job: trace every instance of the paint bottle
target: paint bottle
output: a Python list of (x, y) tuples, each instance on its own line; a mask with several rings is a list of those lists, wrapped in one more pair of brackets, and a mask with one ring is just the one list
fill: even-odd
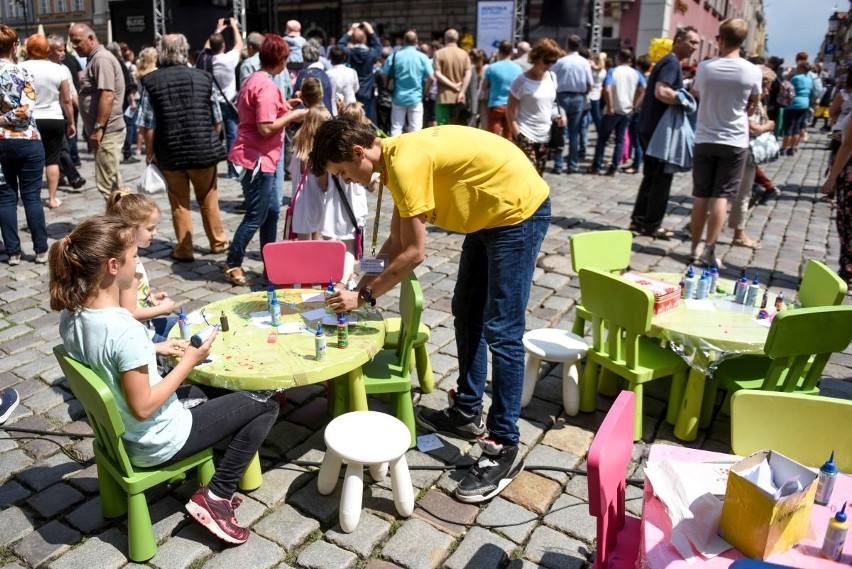
[(323, 330), (321, 322), (318, 322), (315, 337), (315, 361), (326, 361), (326, 337)]
[(831, 497), (838, 472), (834, 462), (834, 452), (833, 450), (830, 457), (822, 466), (819, 471), (818, 476), (817, 487), (814, 500), (816, 504), (827, 505)]
[(829, 522), (826, 532), (821, 550), (821, 554), (825, 557), (836, 561), (840, 560), (849, 527), (845, 510), (848, 503), (844, 503), (842, 507)]
[(776, 311), (780, 311), (783, 310), (784, 306), (784, 297), (782, 292), (779, 292), (775, 300), (775, 307)]
[(189, 325), (187, 317), (183, 308), (180, 309), (178, 322), (181, 339), (187, 341), (191, 339), (191, 334), (189, 329)]
[(747, 288), (747, 290), (744, 304), (748, 306), (755, 306), (755, 305), (760, 289), (759, 281), (756, 273), (752, 282)]
[(692, 266), (690, 265), (687, 270), (685, 279), (684, 280), (684, 289), (683, 298), (687, 299), (691, 299), (695, 297), (697, 290), (698, 279), (695, 274)]
[(759, 310), (757, 317), (757, 319), (766, 319), (774, 317), (777, 312), (773, 307), (767, 305), (767, 307)]
[(710, 295), (715, 295), (717, 291), (718, 282), (719, 276), (719, 272), (718, 267), (714, 265), (710, 270), (711, 281), (710, 286)]
[(739, 304), (744, 304), (748, 287), (748, 281), (746, 277), (745, 271), (744, 269), (741, 276), (737, 281), (735, 286), (734, 293), (735, 298), (734, 301)]
[(272, 300), (272, 299), (276, 297), (276, 288), (274, 284), (270, 282), (267, 286), (267, 300), (268, 304), (270, 304)]
[(280, 325), (281, 322), (280, 319), (281, 314), (280, 309), (280, 305), (277, 296), (273, 296), (269, 304), (269, 309), (271, 317), (271, 324), (276, 327)]
[(216, 325), (211, 325), (191, 336), (190, 343), (193, 347), (198, 348), (205, 342), (208, 340), (213, 333), (219, 327)]
[(222, 332), (228, 332), (229, 330), (229, 324), (228, 317), (225, 315), (224, 311), (221, 311), (220, 318), (220, 327)]
[[(333, 278), (330, 278), (328, 285), (324, 293), (324, 296), (326, 303), (330, 297), (335, 293), (335, 290)], [(333, 310), (329, 308), (328, 304), (325, 304), (325, 309), (326, 313), (330, 314), (334, 314)]]
[(346, 313), (338, 313), (337, 330), (338, 349), (347, 349), (349, 344), (348, 323)]
[(710, 289), (711, 279), (709, 271), (705, 270), (702, 275), (698, 282), (696, 294), (696, 299), (703, 299), (707, 298)]
[(766, 289), (763, 294), (761, 302), (760, 307), (761, 310), (766, 308), (768, 303), (768, 299), (769, 293), (768, 289)]

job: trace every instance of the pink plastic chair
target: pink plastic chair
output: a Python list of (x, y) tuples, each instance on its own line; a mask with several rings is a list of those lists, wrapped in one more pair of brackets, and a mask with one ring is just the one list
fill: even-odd
[(338, 283), (343, 276), (346, 247), (342, 241), (311, 240), (309, 241), (285, 241), (270, 243), (264, 246), (262, 253), (269, 281), (274, 284), (288, 286), (296, 284), (327, 284), (331, 280)]
[(632, 455), (635, 406), (635, 393), (626, 390), (621, 392), (608, 412), (591, 445), (587, 458), (589, 509), (591, 514), (597, 518), (597, 549), (594, 569), (634, 568), (639, 551), (641, 521), (625, 515), (625, 499), (626, 469)]

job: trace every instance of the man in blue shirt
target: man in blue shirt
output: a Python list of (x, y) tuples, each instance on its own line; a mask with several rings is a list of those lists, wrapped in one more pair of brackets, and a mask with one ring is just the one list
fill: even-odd
[(487, 90), (489, 94), (488, 102), (487, 127), (489, 131), (502, 136), (510, 140), (513, 138), (506, 116), (509, 92), (512, 81), (523, 72), (522, 68), (511, 59), (513, 50), (512, 42), (508, 40), (503, 40), (498, 47), (497, 61), (489, 65), (485, 72), (482, 84), (482, 90)]
[[(584, 108), (586, 96), (593, 84), (593, 78), (590, 62), (578, 53), (583, 41), (576, 35), (572, 35), (567, 39), (568, 54), (558, 60), (551, 70), (557, 77), (557, 103), (565, 112), (567, 117), (566, 132), (569, 144), (569, 152), (567, 174), (578, 173), (578, 149), (581, 119)], [(554, 166), (561, 170), (561, 157)]]
[[(346, 53), (350, 67), (355, 70), (358, 76), (360, 86), (355, 98), (363, 104), (365, 112), (368, 118), (375, 122), (376, 118), (373, 101), (375, 87), (374, 66), (382, 50), (381, 41), (369, 22), (353, 23), (348, 32), (339, 38), (338, 45)], [(351, 41), (353, 47), (348, 47)]]
[(427, 56), (417, 50), (416, 46), (418, 41), (416, 32), (409, 30), (404, 35), (402, 48), (385, 61), (382, 72), (385, 76), (394, 80), (394, 88), (392, 96), (391, 127), (391, 137), (401, 134), (406, 121), (408, 125), (407, 131), (417, 131), (422, 129), (423, 123), (423, 94), (428, 91), (434, 78), (434, 73), (432, 65)]

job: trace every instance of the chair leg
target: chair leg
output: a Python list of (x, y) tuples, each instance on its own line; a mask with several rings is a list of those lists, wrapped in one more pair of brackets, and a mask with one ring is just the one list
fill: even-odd
[(423, 393), (431, 393), (434, 388), (434, 377), (429, 354), (426, 345), (414, 347), (414, 361), (416, 365), (419, 384)]
[(396, 510), (402, 516), (407, 517), (412, 514), (414, 507), (414, 498), (413, 489), (405, 455), (390, 463), (392, 490)]
[(253, 491), (260, 487), (262, 483), (262, 473), (259, 458), (259, 454), (256, 452), (249, 463), (241, 479), (238, 483), (239, 488), (244, 491)]
[(207, 485), (212, 478), (215, 473), (215, 467), (212, 458), (201, 464), (197, 467), (197, 474), (199, 486)]
[(339, 515), (339, 522), (342, 530), (346, 533), (350, 533), (355, 530), (360, 519), (361, 511), (363, 487), (363, 464), (352, 461), (347, 466), (343, 486)]
[(638, 441), (642, 439), (643, 423), (643, 397), (644, 387), (642, 383), (638, 383), (630, 386), (630, 390), (635, 394), (635, 407), (634, 430), (634, 441)]
[(393, 399), (393, 403), (394, 413), (399, 420), (402, 421), (409, 430), (411, 437), (410, 448), (416, 447), (416, 423), (414, 417), (414, 413), (413, 404), (410, 391), (402, 393), (396, 393), (392, 395)]
[(521, 402), (521, 407), (526, 407), (530, 402), (533, 396), (534, 390), (538, 380), (538, 375), (541, 363), (541, 358), (527, 351), (525, 355), (525, 362), (523, 388)]
[(340, 468), (342, 463), (341, 457), (330, 449), (327, 449), (318, 474), (317, 487), (320, 494), (327, 495), (333, 491), (336, 485), (339, 475)]
[(107, 469), (101, 467), (100, 463), (97, 463), (97, 467), (99, 490), (101, 500), (102, 514), (105, 519), (110, 519), (124, 516), (127, 512), (127, 495), (121, 487), (112, 477)]
[(135, 562), (144, 562), (156, 555), (157, 547), (146, 499), (144, 493), (140, 493), (128, 496), (128, 557)]
[(620, 391), (620, 378), (617, 374), (610, 370), (603, 368), (601, 371), (598, 387), (599, 393), (608, 397), (616, 397)]
[(575, 360), (563, 362), (563, 404), (565, 413), (569, 416), (576, 416), (579, 411), (579, 385), (578, 376), (579, 358)]
[(588, 359), (579, 385), (580, 393), (580, 410), (584, 412), (594, 412), (596, 408), (597, 380), (597, 376), (599, 369), (598, 364)]
[(586, 320), (575, 313), (575, 319), (572, 328), (572, 333), (580, 337), (584, 337), (585, 327)]

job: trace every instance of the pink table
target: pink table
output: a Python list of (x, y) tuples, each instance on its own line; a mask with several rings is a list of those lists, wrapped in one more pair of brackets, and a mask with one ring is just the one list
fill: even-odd
[[(671, 522), (661, 501), (655, 497), (650, 482), (646, 480), (643, 499), (644, 504), (641, 531), (640, 559), (636, 566), (643, 569), (695, 569), (699, 564), (689, 565), (670, 543)], [(819, 554), (825, 530), (834, 512), (827, 507), (815, 504), (812, 511), (811, 524), (811, 536), (799, 542), (791, 549), (768, 560), (770, 562), (786, 566), (807, 569), (848, 569), (852, 561), (852, 531), (847, 537), (844, 547), (844, 553), (839, 562), (826, 559)], [(697, 462), (730, 458), (730, 455), (668, 445), (656, 444), (651, 447), (648, 462), (659, 462), (665, 460), (672, 460), (684, 462)], [(728, 569), (734, 561), (746, 557), (733, 547), (721, 555), (703, 562), (699, 567), (717, 569)], [(852, 503), (852, 476), (840, 474), (832, 494), (834, 503), (848, 498)]]

